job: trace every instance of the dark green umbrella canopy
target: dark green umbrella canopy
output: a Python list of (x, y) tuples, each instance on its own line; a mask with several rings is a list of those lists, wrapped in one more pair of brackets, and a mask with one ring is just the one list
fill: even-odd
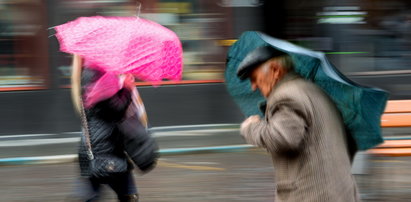
[(241, 81), (237, 76), (237, 70), (240, 63), (250, 52), (259, 47), (264, 46), (271, 46), (290, 55), (294, 63), (295, 71), (305, 78), (315, 83), (323, 89), (332, 99), (341, 113), (345, 124), (349, 132), (355, 141), (356, 145), (359, 150), (366, 150), (375, 146), (383, 142), (381, 134), (380, 120), (388, 98), (388, 92), (379, 89), (366, 87), (354, 83), (339, 72), (328, 60), (323, 53), (314, 51), (300, 47), (286, 41), (274, 38), (258, 32), (249, 31), (242, 34), (238, 41), (230, 48), (227, 58), (227, 64), (225, 74), (225, 80), (227, 88), (229, 92), (246, 116), (255, 115), (263, 115), (260, 109), (260, 105), (265, 102), (265, 98), (257, 91), (253, 93), (249, 80)]

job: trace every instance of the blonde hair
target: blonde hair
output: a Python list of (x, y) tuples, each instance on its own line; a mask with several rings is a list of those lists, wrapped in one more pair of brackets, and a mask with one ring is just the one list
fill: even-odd
[(71, 82), (71, 98), (75, 109), (78, 114), (80, 114), (80, 110), (81, 100), (80, 98), (81, 94), (81, 84), (82, 64), (82, 58), (78, 55), (73, 55), (72, 67)]

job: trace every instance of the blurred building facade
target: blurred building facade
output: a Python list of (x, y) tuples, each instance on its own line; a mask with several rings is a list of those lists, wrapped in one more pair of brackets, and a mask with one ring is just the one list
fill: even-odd
[(395, 0), (391, 1), (381, 0), (356, 1), (352, 0), (337, 1), (299, 1), (225, 0), (98, 0), (83, 1), (77, 0), (2, 0), (0, 6), (0, 87), (27, 86), (41, 86), (54, 88), (67, 85), (67, 78), (70, 72), (70, 56), (58, 53), (58, 48), (51, 28), (81, 16), (103, 15), (132, 16), (138, 15), (155, 21), (175, 31), (182, 40), (184, 48), (184, 80), (195, 80), (223, 79), (225, 56), (231, 40), (235, 40), (243, 31), (250, 30), (263, 31), (270, 35), (289, 40), (297, 44), (313, 49), (327, 52), (330, 58), (342, 72), (348, 74), (363, 72), (410, 70), (411, 38), (411, 3), (406, 0)]
[[(148, 103), (155, 125), (163, 125), (220, 122), (237, 122), (244, 118), (230, 105), (234, 105), (225, 91), (223, 82), (227, 49), (243, 32), (249, 30), (262, 31), (272, 36), (284, 39), (305, 47), (324, 52), (341, 72), (360, 84), (379, 87), (389, 91), (392, 99), (411, 99), (411, 85), (409, 81), (411, 77), (411, 3), (407, 0), (347, 0), (339, 1), (325, 0), (315, 1), (285, 0), (279, 1), (245, 0), (51, 0), (0, 0), (0, 97), (2, 132), (7, 133), (14, 131), (33, 131), (39, 128), (47, 128), (50, 122), (57, 120), (58, 124), (53, 124), (53, 130), (67, 131), (78, 125), (75, 120), (68, 94), (71, 59), (70, 55), (60, 52), (53, 27), (81, 16), (136, 16), (151, 19), (175, 31), (182, 41), (184, 52), (184, 67), (183, 80), (205, 84), (200, 87), (196, 86), (174, 85), (166, 90), (147, 87), (141, 90)], [(158, 101), (169, 95), (182, 97), (174, 101), (183, 106), (183, 113), (193, 111), (186, 104), (199, 102), (204, 104), (197, 107), (197, 117), (189, 116), (180, 120), (169, 117), (156, 118), (157, 113), (173, 113), (169, 105), (163, 105)], [(35, 121), (29, 116), (39, 116), (44, 110), (48, 111), (42, 117)], [(217, 102), (214, 97), (224, 97)], [(206, 110), (213, 107), (213, 111)]]

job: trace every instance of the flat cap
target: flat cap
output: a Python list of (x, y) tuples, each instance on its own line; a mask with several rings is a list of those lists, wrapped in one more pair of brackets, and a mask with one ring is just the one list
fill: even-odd
[(241, 62), (238, 67), (237, 72), (237, 76), (241, 79), (239, 80), (244, 80), (248, 78), (250, 75), (253, 69), (257, 67), (270, 59), (274, 57), (285, 55), (286, 55), (286, 53), (278, 50), (270, 46), (263, 46), (255, 49), (246, 55), (246, 56)]

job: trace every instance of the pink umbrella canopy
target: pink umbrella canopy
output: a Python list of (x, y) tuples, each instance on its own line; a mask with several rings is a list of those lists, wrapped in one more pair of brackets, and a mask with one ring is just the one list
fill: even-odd
[(86, 94), (93, 95), (93, 99), (85, 100), (87, 107), (100, 100), (112, 96), (125, 84), (120, 82), (129, 81), (112, 75), (131, 74), (140, 80), (153, 82), (154, 86), (163, 79), (174, 80), (181, 80), (182, 74), (182, 48), (180, 40), (174, 32), (154, 22), (142, 18), (132, 17), (111, 17), (95, 16), (93, 17), (81, 17), (77, 19), (55, 27), (56, 32), (56, 36), (60, 44), (60, 50), (63, 52), (80, 55), (85, 61), (85, 67), (94, 68), (98, 68), (108, 73), (87, 90)]
[(77, 54), (83, 57), (90, 65), (99, 67), (106, 71), (112, 72), (120, 74), (129, 73), (133, 74), (136, 78), (146, 81), (160, 81), (163, 79), (176, 80), (180, 80), (182, 75), (182, 49), (180, 41), (174, 32), (154, 22), (145, 19), (134, 17), (109, 17), (96, 16), (92, 17), (81, 17), (75, 20), (55, 27), (57, 32), (56, 35), (60, 43), (60, 50), (68, 53)]

